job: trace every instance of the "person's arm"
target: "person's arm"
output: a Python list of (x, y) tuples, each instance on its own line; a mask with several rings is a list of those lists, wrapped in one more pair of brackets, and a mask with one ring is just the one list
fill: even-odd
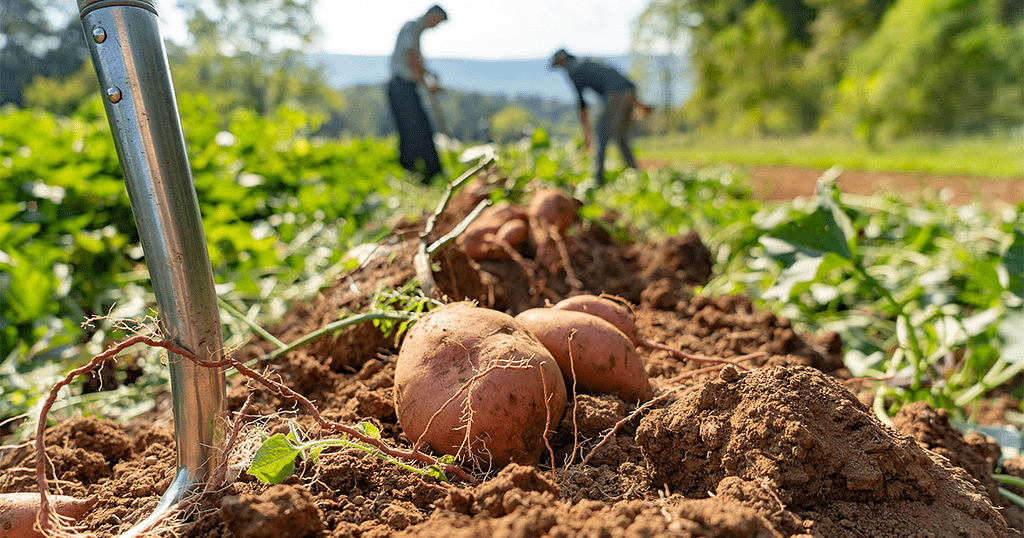
[(589, 119), (589, 115), (587, 109), (586, 102), (583, 95), (583, 87), (575, 80), (570, 77), (572, 83), (577, 94), (579, 111), (580, 122), (582, 127), (584, 138), (585, 147), (588, 151), (592, 149), (593, 145)]
[(585, 147), (588, 151), (592, 149), (593, 145), (588, 112), (585, 104), (580, 106), (579, 111), (580, 121), (583, 131)]
[(422, 57), (416, 49), (409, 49), (406, 53), (406, 61), (413, 73), (418, 83), (425, 84), (425, 75), (427, 71)]

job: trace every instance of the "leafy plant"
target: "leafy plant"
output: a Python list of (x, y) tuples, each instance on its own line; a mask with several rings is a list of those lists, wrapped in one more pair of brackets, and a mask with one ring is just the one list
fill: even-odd
[[(268, 484), (278, 484), (295, 472), (295, 460), (300, 457), (311, 461), (315, 464), (324, 450), (335, 447), (354, 448), (373, 455), (388, 463), (417, 474), (446, 482), (450, 480), (438, 465), (420, 467), (404, 462), (383, 453), (377, 448), (358, 441), (346, 438), (330, 438), (306, 441), (292, 423), (289, 423), (290, 431), (287, 435), (279, 433), (265, 439), (255, 454), (247, 473)], [(355, 426), (361, 434), (377, 439), (381, 439), (381, 432), (372, 422), (362, 421)], [(455, 460), (449, 455), (438, 460), (442, 464), (449, 464)]]
[[(759, 241), (764, 253), (781, 268), (761, 298), (785, 301), (801, 318), (823, 326), (844, 329), (854, 347), (847, 356), (847, 365), (856, 375), (885, 375), (893, 377), (887, 387), (877, 393), (876, 408), (880, 411), (887, 396), (895, 410), (908, 400), (925, 399), (945, 408), (964, 406), (1024, 370), (1024, 353), (1020, 352), (1019, 337), (1009, 328), (1020, 325), (1020, 296), (1015, 293), (1017, 255), (1011, 252), (1019, 242), (1020, 229), (1000, 233), (989, 227), (985, 241), (973, 236), (969, 244), (952, 243), (949, 238), (966, 234), (954, 220), (944, 221), (940, 215), (906, 209), (919, 223), (903, 223), (903, 230), (881, 227), (877, 206), (861, 211), (845, 203), (831, 175), (819, 181), (816, 203), (809, 212), (777, 212), (760, 222), (765, 234)], [(894, 232), (902, 235), (902, 245), (860, 239), (893, 237)], [(992, 343), (1002, 341), (1001, 353)], [(997, 239), (1007, 233), (1013, 240)]]
[(414, 280), (404, 283), (399, 289), (381, 289), (375, 295), (373, 302), (375, 311), (390, 311), (401, 312), (407, 315), (406, 319), (390, 318), (375, 319), (373, 323), (387, 337), (394, 336), (396, 341), (401, 340), (402, 336), (411, 324), (423, 314), (440, 305), (440, 303), (424, 295)]

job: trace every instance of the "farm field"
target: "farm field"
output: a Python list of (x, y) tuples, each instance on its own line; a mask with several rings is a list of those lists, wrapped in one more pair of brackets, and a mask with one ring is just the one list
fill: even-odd
[[(259, 450), (268, 437), (312, 442), (339, 438), (292, 398), (231, 373), (227, 398), (232, 414), (245, 407), (245, 426), (229, 460), (236, 479), (200, 500), (172, 530), (179, 536), (561, 536), (584, 535), (761, 536), (1003, 536), (1019, 534), (1024, 466), (1020, 457), (1022, 338), (1021, 288), (1024, 271), (1024, 204), (952, 202), (949, 195), (924, 189), (914, 195), (849, 192), (842, 177), (819, 177), (800, 200), (761, 197), (755, 172), (714, 164), (613, 172), (609, 184), (580, 195), (577, 216), (561, 235), (558, 256), (544, 262), (527, 242), (512, 257), (473, 260), (459, 241), (438, 243), (430, 275), (444, 300), (468, 300), (512, 315), (581, 293), (617, 295), (632, 306), (641, 338), (665, 347), (636, 349), (655, 396), (645, 404), (566, 383), (567, 403), (537, 459), (492, 468), (483, 458), (457, 459), (399, 460), (352, 436), (348, 448), (295, 449), (294, 474), (263, 465)], [(299, 112), (271, 121), (242, 116), (220, 127), (201, 101), (182, 100), (182, 115), (221, 303), (226, 345), (236, 360), (252, 365), (315, 404), (325, 420), (346, 424), (386, 447), (413, 447), (395, 411), (396, 369), (406, 335), (425, 312), (437, 307), (413, 261), (419, 244), (439, 241), (484, 202), (528, 205), (542, 187), (572, 193), (587, 172), (576, 148), (553, 145), (537, 132), (532, 143), (498, 148), (498, 160), (458, 186), (440, 212), (446, 185), (422, 186), (403, 177), (385, 141), (326, 143), (310, 138), (308, 121)], [(35, 453), (22, 440), (50, 387), (68, 371), (131, 335), (153, 329), (145, 318), (154, 304), (109, 135), (101, 115), (65, 121), (26, 112), (5, 112), (0, 150), (4, 188), (2, 250), (4, 438), (0, 493), (36, 490)], [(98, 495), (98, 504), (77, 523), (95, 536), (116, 536), (152, 512), (174, 474), (174, 442), (160, 350), (137, 345), (106, 365), (96, 380), (77, 380), (60, 396), (45, 438), (51, 487), (80, 498)], [(453, 153), (445, 157), (454, 173), (470, 168)], [(375, 322), (338, 323), (367, 313), (381, 315)], [(692, 357), (729, 361), (708, 364)]]

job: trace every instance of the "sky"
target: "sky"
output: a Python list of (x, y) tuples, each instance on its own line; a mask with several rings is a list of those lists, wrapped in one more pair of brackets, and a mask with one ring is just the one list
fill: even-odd
[[(329, 53), (364, 55), (391, 55), (399, 29), (406, 21), (421, 16), (433, 3), (440, 3), (448, 13), (448, 20), (421, 35), (421, 48), (425, 57), (461, 58), (486, 60), (544, 58), (563, 47), (577, 55), (609, 56), (629, 53), (633, 23), (651, 0), (384, 0), (319, 0), (315, 15), (323, 30), (318, 48)], [(184, 17), (174, 6), (174, 0), (157, 0), (163, 37), (180, 42), (184, 39)]]

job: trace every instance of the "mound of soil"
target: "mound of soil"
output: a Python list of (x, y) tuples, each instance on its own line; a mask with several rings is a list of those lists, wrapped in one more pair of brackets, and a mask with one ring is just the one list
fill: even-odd
[[(612, 396), (580, 394), (573, 399), (550, 445), (554, 458), (545, 457), (538, 467), (515, 465), (476, 475), (480, 483), (438, 483), (359, 450), (325, 452), (317, 461), (299, 460), (295, 475), (272, 487), (243, 472), (188, 513), (173, 532), (183, 537), (430, 536), (656, 536), (707, 537), (1020, 536), (1006, 522), (1021, 523), (994, 488), (992, 443), (980, 436), (962, 437), (937, 410), (915, 405), (901, 412), (894, 429), (883, 424), (843, 385), (842, 342), (835, 334), (807, 335), (796, 332), (786, 319), (755, 309), (746, 297), (695, 295), (693, 285), (706, 281), (713, 271), (709, 249), (692, 233), (654, 243), (621, 244), (600, 227), (583, 225), (571, 230), (565, 242), (569, 264), (556, 272), (514, 261), (475, 262), (451, 245), (434, 258), (439, 267), (433, 275), (440, 290), (451, 300), (469, 299), (512, 314), (578, 293), (614, 293), (634, 303), (642, 337), (692, 354), (723, 358), (745, 358), (745, 371), (729, 365), (712, 372), (666, 351), (639, 351), (662, 400), (640, 411)], [(100, 537), (117, 535), (150, 514), (175, 473), (173, 433), (157, 425), (167, 418), (166, 410), (144, 422), (121, 425), (97, 419), (78, 419), (49, 428), (46, 439), (53, 485), (69, 496), (99, 495), (99, 504), (79, 522), (83, 530)], [(269, 363), (275, 377), (313, 401), (327, 419), (345, 422), (372, 421), (391, 446), (411, 446), (398, 426), (392, 402), (396, 352), (400, 343), (364, 322), (322, 338)], [(307, 303), (297, 303), (272, 332), (283, 341), (292, 341), (346, 314), (366, 311), (377, 289), (398, 287), (414, 278), (413, 260), (421, 221), (400, 225), (391, 243), (360, 249), (361, 265)], [(314, 436), (326, 435), (287, 397), (231, 378), (228, 405), (236, 411), (251, 391), (256, 396), (249, 418), (264, 423), (264, 434), (289, 431), (279, 412), (294, 412), (294, 423)], [(0, 462), (0, 493), (34, 490), (34, 454), (29, 446), (7, 451)], [(480, 199), (468, 192), (451, 202), (429, 242), (449, 231)], [(234, 353), (240, 359), (255, 358), (272, 349), (268, 342), (256, 341)]]

